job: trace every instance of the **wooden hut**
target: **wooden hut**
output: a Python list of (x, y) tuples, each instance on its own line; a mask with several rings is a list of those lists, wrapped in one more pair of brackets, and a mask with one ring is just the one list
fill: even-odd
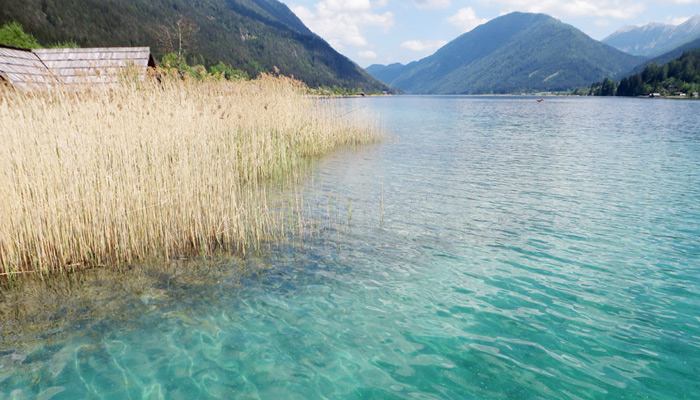
[(80, 86), (100, 84), (113, 84), (118, 81), (120, 72), (127, 68), (132, 67), (141, 77), (145, 76), (148, 67), (156, 67), (148, 47), (139, 47), (55, 49), (40, 49), (30, 50), (4, 46), (0, 46), (0, 79), (4, 80), (11, 85), (24, 90), (40, 89), (58, 85)]

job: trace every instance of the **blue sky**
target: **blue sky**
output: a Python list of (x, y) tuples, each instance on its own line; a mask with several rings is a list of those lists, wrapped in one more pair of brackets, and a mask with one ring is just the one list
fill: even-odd
[(600, 40), (625, 25), (641, 25), (651, 22), (667, 23), (677, 25), (693, 15), (700, 14), (700, 0), (571, 0), (391, 0), (281, 0), (313, 31), (325, 39), (337, 50), (363, 67), (376, 63), (385, 64), (396, 62), (407, 63), (427, 56), (449, 41), (481, 24), (501, 15), (514, 11), (546, 13), (576, 27), (595, 39)]

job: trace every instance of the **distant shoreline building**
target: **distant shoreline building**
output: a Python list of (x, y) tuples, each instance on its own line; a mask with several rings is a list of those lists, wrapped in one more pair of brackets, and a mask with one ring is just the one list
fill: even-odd
[(149, 47), (80, 48), (58, 49), (37, 49), (33, 50), (0, 45), (0, 81), (22, 90), (26, 91), (47, 89), (56, 86), (72, 86), (77, 88), (84, 86), (116, 84), (119, 79), (119, 73), (132, 66), (141, 77), (145, 77), (148, 68), (156, 66)]

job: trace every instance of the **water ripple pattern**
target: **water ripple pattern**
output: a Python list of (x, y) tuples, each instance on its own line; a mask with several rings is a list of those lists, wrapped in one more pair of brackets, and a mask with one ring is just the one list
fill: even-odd
[(320, 225), (313, 244), (262, 260), (273, 267), (248, 277), (242, 287), (193, 285), (173, 288), (169, 299), (134, 305), (128, 323), (107, 321), (73, 332), (63, 341), (0, 351), (0, 399), (203, 399), (214, 398), (267, 399), (672, 399), (695, 398), (700, 391), (700, 124), (700, 102), (635, 99), (553, 98), (542, 104), (529, 97), (401, 97), (348, 100), (350, 109), (369, 107), (396, 138), (374, 147), (342, 151), (318, 163), (305, 190), (308, 202), (318, 204), (318, 218), (338, 212), (343, 223)]

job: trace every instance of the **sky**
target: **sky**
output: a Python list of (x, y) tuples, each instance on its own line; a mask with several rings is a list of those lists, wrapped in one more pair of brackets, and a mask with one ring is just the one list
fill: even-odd
[(407, 63), (430, 55), (443, 45), (479, 25), (499, 16), (515, 11), (545, 13), (574, 26), (598, 41), (624, 26), (637, 26), (652, 22), (676, 25), (700, 13), (700, 0), (492, 0), (281, 0), (313, 31), (327, 41), (338, 51), (364, 67), (374, 64)]

